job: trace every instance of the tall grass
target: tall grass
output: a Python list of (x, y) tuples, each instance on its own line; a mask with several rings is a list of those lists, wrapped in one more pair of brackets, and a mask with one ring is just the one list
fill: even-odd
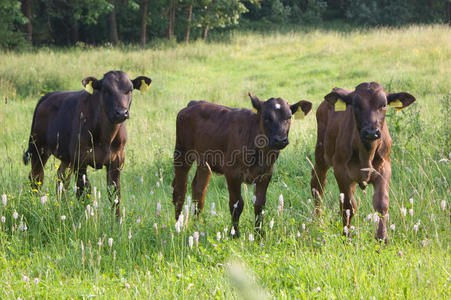
[[(0, 290), (2, 298), (90, 298), (144, 298), (148, 297), (227, 298), (245, 295), (240, 289), (258, 286), (262, 294), (283, 298), (450, 298), (450, 181), (449, 105), (451, 81), (451, 30), (446, 26), (415, 26), (393, 30), (385, 28), (361, 31), (324, 31), (277, 33), (262, 35), (235, 32), (228, 43), (197, 43), (170, 48), (152, 49), (78, 48), (67, 50), (41, 49), (33, 53), (4, 52), (0, 56), (0, 93), (3, 97), (0, 112), (0, 193), (6, 196), (6, 206), (0, 203), (0, 215), (6, 218), (0, 225)], [(289, 146), (281, 153), (269, 188), (265, 213), (266, 238), (252, 240), (253, 229), (252, 186), (243, 186), (245, 207), (241, 220), (242, 238), (233, 240), (229, 238), (230, 219), (227, 188), (223, 177), (213, 176), (207, 192), (206, 208), (200, 219), (190, 217), (180, 233), (176, 233), (172, 198), (172, 156), (175, 139), (175, 116), (191, 99), (202, 99), (236, 107), (249, 107), (248, 90), (262, 98), (279, 96), (291, 102), (306, 98), (314, 103), (313, 111), (305, 120), (292, 123)], [(46, 168), (46, 177), (40, 193), (31, 192), (27, 179), (29, 168), (22, 165), (21, 154), (26, 147), (34, 108), (41, 93), (56, 90), (79, 90), (84, 76), (101, 76), (110, 69), (122, 69), (131, 76), (148, 75), (154, 80), (147, 94), (135, 93), (130, 118), (127, 122), (129, 141), (126, 148), (126, 161), (122, 176), (123, 216), (120, 223), (113, 219), (107, 197), (105, 171), (90, 170), (88, 175), (97, 192), (83, 202), (77, 201), (71, 186), (60, 198), (55, 190), (57, 160), (50, 158)], [(417, 97), (415, 104), (401, 112), (389, 111), (387, 119), (394, 142), (391, 156), (393, 172), (390, 188), (390, 244), (384, 248), (374, 240), (375, 226), (373, 222), (372, 187), (356, 193), (359, 204), (352, 241), (345, 240), (341, 235), (341, 219), (338, 214), (338, 190), (331, 170), (328, 175), (322, 220), (312, 220), (313, 205), (309, 191), (310, 167), (308, 160), (313, 161), (316, 132), (314, 113), (324, 95), (334, 87), (352, 88), (362, 81), (377, 81), (393, 92), (406, 91)], [(237, 285), (233, 271), (234, 261), (239, 261), (256, 280), (246, 285)], [(199, 235), (198, 246), (190, 247), (189, 239), (196, 231)], [(280, 193), (284, 196), (285, 208), (280, 213), (277, 208)], [(214, 216), (209, 210), (213, 202), (216, 208)]]

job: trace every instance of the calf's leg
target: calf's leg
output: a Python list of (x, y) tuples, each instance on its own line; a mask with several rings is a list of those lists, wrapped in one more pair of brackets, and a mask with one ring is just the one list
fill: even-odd
[[(343, 227), (349, 228), (353, 217), (357, 208), (357, 204), (354, 198), (354, 194), (356, 189), (356, 183), (351, 181), (345, 174), (345, 169), (342, 165), (336, 168), (334, 166), (334, 171), (335, 175), (339, 188), (340, 192), (344, 194), (343, 204), (340, 200), (340, 212), (342, 216), (343, 223)], [(344, 229), (343, 234), (347, 235)]]
[(109, 198), (112, 203), (112, 209), (117, 217), (120, 217), (120, 199), (121, 193), (120, 178), (120, 174), (123, 164), (123, 156), (119, 156), (116, 160), (110, 162), (107, 166), (107, 186)]
[(388, 243), (388, 236), (386, 226), (388, 209), (389, 207), (389, 183), (391, 176), (391, 167), (390, 162), (386, 162), (382, 171), (380, 174), (373, 172), (373, 178), (372, 182), (374, 187), (373, 204), (374, 209), (378, 212), (379, 216), (378, 226), (376, 234), (376, 239)]
[(239, 228), (239, 219), (241, 214), (244, 207), (244, 202), (241, 195), (241, 180), (230, 176), (226, 176), (229, 194), (229, 207), (232, 218), (232, 226), (235, 231), (235, 235), (232, 237), (240, 237)]
[[(178, 220), (179, 216), (182, 211), (186, 193), (187, 185), (188, 173), (191, 167), (192, 163), (187, 161), (183, 153), (175, 156), (174, 161), (174, 168), (175, 174), (174, 179), (172, 183), (173, 189), (173, 202), (175, 209), (175, 219)], [(177, 149), (175, 152), (177, 153)]]
[[(77, 183), (76, 181), (77, 190), (76, 194), (78, 199), (80, 199), (84, 193), (90, 193), (91, 188), (90, 187), (90, 183), (87, 176), (87, 168), (86, 166), (82, 166), (78, 168), (77, 173)], [(85, 190), (86, 187), (86, 192)]]
[(205, 200), (205, 196), (208, 184), (211, 177), (211, 171), (208, 165), (198, 165), (195, 176), (192, 183), (192, 194), (193, 200), (196, 206), (195, 213), (196, 215), (203, 211)]
[(29, 177), (31, 184), (32, 189), (40, 189), (40, 187), (43, 183), (44, 179), (44, 168), (47, 161), (49, 157), (49, 155), (45, 149), (43, 148), (42, 147), (40, 152), (37, 148), (34, 148), (32, 153), (31, 154), (31, 172), (29, 175)]
[(69, 166), (71, 165), (67, 162), (65, 162), (61, 161), (60, 165), (58, 168), (57, 172), (57, 176), (58, 180), (56, 188), (58, 194), (59, 187), (60, 183), (62, 183), (65, 190), (67, 190), (68, 186), (70, 182), (71, 172), (72, 174), (72, 169), (69, 169), (69, 172), (66, 173), (67, 168), (71, 167)]
[(256, 200), (254, 204), (255, 224), (255, 229), (256, 233), (262, 236), (264, 235), (264, 230), (262, 229), (263, 225), (263, 221), (264, 217), (263, 212), (262, 214), (266, 201), (266, 194), (269, 183), (271, 179), (271, 175), (266, 175), (268, 176), (264, 176), (261, 180), (256, 183), (255, 192)]
[(318, 133), (317, 142), (315, 150), (315, 165), (312, 171), (312, 176), (310, 184), (312, 195), (314, 199), (315, 205), (314, 216), (320, 216), (321, 214), (322, 198), (324, 194), (324, 190), (326, 183), (326, 178), (329, 167), (326, 163), (324, 157), (324, 149), (323, 136), (322, 132), (326, 129), (318, 122)]

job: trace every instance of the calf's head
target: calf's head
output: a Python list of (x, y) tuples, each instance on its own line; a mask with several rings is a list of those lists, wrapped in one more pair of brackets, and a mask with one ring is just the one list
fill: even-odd
[(355, 121), (356, 126), (363, 144), (370, 148), (372, 143), (382, 137), (382, 127), (385, 121), (385, 118), (387, 106), (392, 106), (399, 110), (403, 109), (411, 104), (415, 101), (415, 97), (406, 92), (396, 93), (389, 93), (385, 91), (381, 85), (375, 82), (365, 83), (358, 84), (354, 91), (345, 90), (340, 88), (334, 88), (331, 93), (325, 96), (325, 100), (335, 106), (335, 111), (346, 110), (346, 106), (351, 106)]
[(261, 129), (267, 138), (269, 147), (278, 150), (285, 148), (288, 144), (288, 135), (291, 123), (291, 119), (293, 115), (302, 117), (308, 114), (312, 107), (312, 103), (307, 101), (303, 100), (291, 105), (281, 98), (271, 98), (265, 101), (261, 101), (255, 96), (249, 93), (253, 108), (256, 110)]
[(152, 80), (144, 76), (140, 76), (131, 81), (126, 72), (118, 71), (111, 71), (106, 73), (103, 78), (99, 80), (93, 77), (88, 77), (82, 80), (82, 83), (88, 93), (98, 93), (100, 97), (101, 106), (109, 121), (114, 124), (121, 123), (130, 117), (129, 112), (132, 99), (132, 93), (133, 89), (137, 89), (144, 91), (148, 89)]

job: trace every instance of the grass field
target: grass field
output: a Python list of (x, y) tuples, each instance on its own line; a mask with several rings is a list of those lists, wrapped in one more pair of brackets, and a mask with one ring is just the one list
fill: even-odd
[[(348, 32), (326, 31), (257, 34), (235, 33), (227, 43), (198, 43), (153, 49), (78, 48), (67, 50), (41, 49), (31, 53), (0, 53), (0, 194), (6, 194), (7, 205), (0, 203), (0, 215), (5, 217), (0, 224), (0, 299), (31, 298), (242, 298), (245, 292), (253, 291), (277, 298), (366, 299), (370, 298), (451, 299), (450, 153), (451, 57), (451, 28), (439, 25)], [(232, 240), (225, 233), (230, 226), (227, 189), (224, 177), (213, 176), (207, 194), (205, 211), (198, 221), (190, 217), (182, 232), (176, 233), (172, 200), (172, 156), (175, 140), (175, 119), (177, 112), (193, 99), (202, 99), (236, 107), (249, 107), (248, 90), (263, 99), (279, 96), (291, 102), (306, 98), (314, 103), (313, 111), (305, 120), (292, 123), (289, 146), (281, 152), (268, 193), (264, 239), (251, 241), (248, 236), (253, 232), (252, 186), (243, 186), (245, 206), (241, 219), (242, 238)], [(33, 111), (41, 93), (56, 90), (79, 90), (84, 76), (100, 77), (110, 69), (127, 71), (130, 76), (147, 75), (153, 79), (152, 88), (145, 94), (135, 93), (130, 119), (127, 123), (129, 141), (126, 148), (126, 161), (122, 177), (122, 205), (124, 215), (120, 224), (112, 218), (106, 191), (105, 169), (87, 173), (97, 190), (95, 207), (93, 199), (78, 203), (71, 188), (65, 193), (66, 201), (59, 200), (55, 192), (56, 166), (60, 163), (52, 157), (47, 164), (45, 181), (41, 193), (32, 193), (26, 177), (31, 168), (22, 164), (22, 153), (27, 147)], [(352, 241), (343, 239), (338, 201), (340, 195), (331, 170), (328, 175), (322, 220), (310, 219), (313, 208), (309, 185), (316, 135), (315, 111), (324, 96), (334, 87), (353, 88), (363, 81), (377, 81), (393, 92), (407, 91), (417, 97), (417, 102), (401, 112), (388, 111), (387, 120), (394, 143), (391, 154), (393, 171), (390, 194), (390, 244), (383, 247), (374, 240), (375, 224), (372, 220), (372, 187), (355, 193), (359, 204)], [(199, 232), (198, 247), (189, 248), (189, 237)], [(278, 213), (279, 195), (284, 195), (284, 210)], [(211, 203), (215, 203), (216, 215), (210, 214)], [(48, 201), (43, 204), (40, 197), (48, 193)], [(86, 213), (88, 203), (93, 215)]]

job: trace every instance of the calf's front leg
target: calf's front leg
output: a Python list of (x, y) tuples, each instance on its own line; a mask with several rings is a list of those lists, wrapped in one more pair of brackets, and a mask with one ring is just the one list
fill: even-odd
[(120, 174), (123, 164), (123, 159), (119, 157), (107, 164), (107, 186), (109, 198), (112, 202), (112, 209), (115, 213), (117, 217), (120, 217), (120, 195), (121, 191), (120, 184)]
[(345, 227), (349, 229), (351, 222), (357, 208), (357, 204), (354, 198), (354, 194), (356, 189), (356, 183), (349, 178), (346, 173), (346, 168), (343, 166), (334, 167), (334, 174), (336, 178), (337, 183), (339, 187), (340, 193), (343, 193), (344, 197), (340, 201), (340, 212), (342, 216), (343, 226), (344, 227), (343, 234), (348, 236), (349, 232)]
[(264, 230), (262, 229), (263, 225), (263, 218), (264, 220), (263, 210), (265, 206), (266, 200), (266, 194), (269, 183), (272, 175), (265, 175), (256, 183), (255, 190), (255, 197), (256, 197), (254, 205), (255, 223), (255, 232), (261, 236), (265, 235), (264, 234)]
[(87, 176), (87, 168), (86, 166), (82, 166), (78, 168), (77, 175), (77, 180), (76, 184), (77, 188), (77, 192), (76, 193), (77, 199), (80, 199), (83, 195), (85, 193), (90, 193), (91, 187), (90, 188), (90, 183)]
[(244, 202), (241, 195), (241, 183), (242, 183), (240, 179), (225, 175), (227, 182), (229, 194), (229, 207), (232, 218), (232, 228), (234, 229), (235, 233), (233, 237), (240, 237), (239, 226), (239, 219), (242, 212), (244, 206)]
[(389, 183), (391, 176), (391, 166), (390, 162), (386, 162), (381, 172), (382, 173), (373, 172), (372, 177), (373, 178), (372, 182), (374, 187), (373, 204), (373, 208), (378, 212), (379, 216), (378, 226), (376, 234), (376, 239), (388, 243), (388, 236), (386, 226), (387, 220), (387, 216), (389, 205)]

